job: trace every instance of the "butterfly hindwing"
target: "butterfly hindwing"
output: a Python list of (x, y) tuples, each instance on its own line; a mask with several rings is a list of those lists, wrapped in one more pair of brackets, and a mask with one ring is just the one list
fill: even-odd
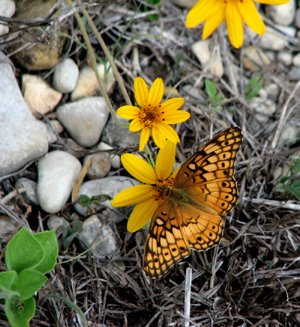
[(180, 219), (178, 219), (178, 213), (176, 209), (176, 205), (172, 200), (168, 199), (160, 205), (154, 214), (146, 241), (144, 255), (144, 270), (150, 277), (155, 278), (160, 277), (177, 262), (190, 255), (189, 247), (181, 230), (180, 223)]

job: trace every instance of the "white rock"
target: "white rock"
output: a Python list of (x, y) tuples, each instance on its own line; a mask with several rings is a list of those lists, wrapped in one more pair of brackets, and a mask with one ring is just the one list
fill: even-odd
[[(70, 96), (72, 101), (76, 100), (80, 98), (93, 96), (99, 91), (99, 87), (97, 79), (95, 74), (92, 68), (86, 66), (81, 69), (79, 73), (78, 81), (76, 87)], [(104, 83), (107, 91), (109, 94), (112, 90), (115, 82), (115, 79), (111, 68), (107, 72), (103, 64), (98, 64), (98, 70), (100, 77)]]
[(79, 233), (77, 237), (84, 249), (91, 249), (91, 251), (96, 258), (111, 257), (115, 254), (118, 248), (117, 243), (116, 237), (114, 232), (110, 226), (106, 224), (104, 224), (98, 219), (95, 214), (84, 221), (82, 225), (83, 230)]
[(290, 144), (294, 143), (297, 139), (297, 135), (299, 132), (299, 130), (294, 126), (289, 124), (285, 124), (284, 128), (282, 130), (280, 137), (280, 143), (285, 144)]
[(283, 49), (288, 46), (288, 41), (284, 36), (273, 29), (269, 27), (267, 27), (267, 29), (266, 33), (262, 35), (258, 38), (258, 42), (261, 47), (268, 50), (273, 50), (278, 51)]
[(293, 22), (295, 15), (295, 0), (289, 0), (286, 4), (270, 6), (266, 6), (267, 8), (266, 7), (267, 12), (274, 21), (275, 23), (287, 26), (291, 24)]
[(250, 106), (254, 111), (256, 114), (255, 116), (258, 121), (262, 123), (265, 123), (269, 121), (270, 117), (274, 114), (276, 110), (276, 106), (274, 102), (270, 100), (264, 98), (256, 97), (250, 101)]
[(293, 65), (299, 67), (300, 67), (300, 53), (299, 53), (295, 55), (293, 59)]
[(41, 77), (33, 75), (25, 74), (22, 79), (22, 90), (24, 98), (30, 109), (33, 114), (36, 115), (40, 114), (44, 115), (53, 110), (58, 104), (62, 98), (62, 94), (58, 92), (49, 86)]
[(75, 62), (71, 59), (67, 58), (63, 60), (55, 67), (53, 78), (53, 85), (55, 89), (62, 93), (69, 93), (73, 91), (75, 89), (77, 82), (79, 74), (79, 69)]
[[(103, 194), (112, 198), (121, 191), (126, 188), (139, 184), (137, 181), (129, 177), (117, 176), (110, 176), (102, 179), (87, 181), (82, 184), (80, 190), (79, 195), (85, 195), (89, 197), (100, 195), (104, 195)], [(89, 211), (92, 210), (98, 211), (101, 208), (106, 207), (113, 208), (111, 205), (111, 200), (106, 200), (98, 204), (94, 203), (89, 207)], [(87, 208), (82, 206), (78, 203), (76, 203), (75, 208), (78, 213), (82, 215), (87, 215)]]
[(97, 143), (108, 118), (109, 112), (105, 100), (101, 97), (89, 97), (73, 102), (65, 104), (61, 106), (57, 109), (57, 115), (59, 120), (64, 126), (77, 143), (78, 142), (80, 145), (90, 147)]
[(1, 78), (0, 97), (0, 135), (1, 149), (0, 172), (0, 176), (13, 172), (32, 160), (44, 155), (48, 151), (47, 132), (45, 126), (34, 118), (28, 108), (22, 96), (12, 68), (9, 62), (4, 55), (0, 52), (0, 74)]
[[(15, 11), (15, 2), (12, 0), (1, 0), (0, 9), (0, 16), (8, 17), (12, 17), (14, 15)], [(9, 30), (8, 26), (4, 24), (0, 24), (0, 36), (9, 32)]]
[(55, 213), (63, 209), (70, 195), (75, 182), (81, 170), (81, 165), (78, 159), (66, 152), (62, 151), (54, 151), (49, 153), (38, 162), (38, 179), (37, 192), (40, 205), (44, 211), (51, 213)]
[(285, 66), (289, 66), (291, 65), (293, 60), (293, 56), (292, 56), (291, 52), (287, 51), (280, 51), (278, 54), (278, 60), (284, 64)]
[[(120, 167), (120, 156), (112, 154), (113, 153), (107, 152), (108, 155), (111, 163), (111, 166), (115, 169), (119, 169)], [(114, 148), (109, 145), (103, 142), (100, 142), (98, 146), (96, 147), (100, 150), (111, 150)]]
[(111, 168), (111, 163), (107, 154), (108, 153), (101, 152), (97, 152), (99, 153), (92, 154), (85, 157), (84, 162), (85, 163), (89, 158), (91, 161), (91, 166), (87, 173), (87, 175), (90, 179), (94, 179), (101, 178), (107, 176)]
[(36, 182), (31, 180), (23, 177), (18, 179), (15, 185), (15, 188), (19, 191), (21, 195), (25, 195), (24, 196), (31, 204), (38, 205), (39, 203), (37, 196), (37, 186)]
[(211, 48), (211, 41), (209, 38), (208, 40), (200, 41), (197, 42), (192, 45), (192, 50), (193, 52), (200, 62), (203, 68), (204, 69), (205, 69), (209, 72), (218, 77), (222, 77), (224, 73), (224, 69), (220, 52), (220, 48), (218, 44), (217, 44), (211, 52), (210, 46)]

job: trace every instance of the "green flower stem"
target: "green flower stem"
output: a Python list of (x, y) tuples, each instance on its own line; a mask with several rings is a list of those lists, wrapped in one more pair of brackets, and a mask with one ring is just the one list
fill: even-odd
[[(109, 98), (107, 93), (105, 89), (105, 86), (99, 75), (95, 55), (92, 47), (86, 30), (82, 22), (80, 15), (76, 11), (74, 14), (78, 25), (82, 34), (85, 44), (86, 44), (89, 57), (90, 58), (92, 67), (96, 75), (97, 80), (99, 85), (101, 95), (102, 95), (105, 100), (106, 104), (107, 104), (111, 114), (118, 126), (122, 127), (126, 127), (124, 125), (120, 123), (118, 118), (117, 117), (114, 109)], [(73, 5), (71, 1), (72, 0), (66, 0), (67, 3), (71, 9), (74, 9)]]
[[(99, 43), (105, 54), (110, 64), (116, 79), (121, 91), (127, 105), (132, 105), (131, 101), (124, 84), (123, 79), (116, 66), (113, 58), (100, 33), (98, 32), (96, 27), (87, 11), (83, 6), (81, 10), (91, 29)], [(77, 4), (81, 6), (81, 0), (77, 0)]]

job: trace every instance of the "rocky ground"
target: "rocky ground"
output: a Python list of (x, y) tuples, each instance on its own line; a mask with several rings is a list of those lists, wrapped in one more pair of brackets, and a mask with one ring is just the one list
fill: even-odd
[[(2, 0), (0, 11), (0, 153), (0, 270), (5, 271), (3, 252), (8, 241), (22, 225), (34, 232), (50, 229), (56, 229), (60, 248), (59, 262), (46, 285), (36, 296), (37, 310), (31, 326), (85, 326), (85, 320), (67, 303), (72, 303), (82, 310), (89, 326), (300, 326), (300, 231), (300, 112), (299, 107), (300, 85), (300, 6), (293, 0), (281, 7), (261, 6), (260, 11), (268, 28), (266, 34), (259, 38), (246, 28), (244, 46), (238, 50), (229, 45), (224, 25), (207, 41), (200, 41), (201, 27), (189, 31), (183, 26), (187, 10), (195, 1), (162, 1), (154, 4), (150, 1), (86, 1), (79, 7), (86, 9), (111, 52), (131, 98), (134, 77), (141, 76), (150, 84), (157, 76), (164, 78), (167, 96), (183, 96), (186, 100), (185, 109), (191, 113), (191, 119), (176, 128), (181, 138), (177, 159), (182, 162), (219, 131), (233, 125), (241, 127), (244, 137), (236, 165), (236, 176), (239, 192), (239, 201), (232, 213), (227, 216), (224, 236), (219, 246), (206, 252), (194, 253), (159, 280), (149, 282), (142, 270), (143, 245), (148, 230), (142, 230), (133, 235), (126, 233), (126, 224), (130, 208), (118, 210), (110, 206), (110, 199), (121, 190), (136, 183), (120, 165), (120, 153), (137, 151), (138, 137), (119, 127), (111, 116), (107, 103), (102, 96), (87, 53), (87, 48), (74, 16), (80, 10), (77, 5), (72, 11), (66, 4), (54, 1), (22, 0), (15, 3), (11, 0)], [(97, 68), (115, 109), (126, 103), (102, 49), (86, 20), (83, 22), (97, 58)], [(186, 267), (192, 267), (192, 277), (189, 321), (184, 320)], [(79, 194), (99, 197), (88, 203), (79, 203), (75, 186), (80, 187)], [(0, 326), (8, 326), (4, 313), (0, 303)], [(81, 170), (91, 164), (85, 177)], [(78, 182), (80, 173), (85, 179)]]

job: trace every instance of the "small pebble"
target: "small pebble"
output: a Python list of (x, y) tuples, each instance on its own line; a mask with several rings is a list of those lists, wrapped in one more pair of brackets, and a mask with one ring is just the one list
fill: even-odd
[[(15, 2), (12, 0), (1, 0), (0, 11), (0, 16), (7, 17), (9, 18), (13, 16), (15, 12)], [(9, 32), (9, 28), (8, 25), (4, 24), (0, 24), (0, 36), (5, 34)]]
[(115, 254), (118, 248), (117, 241), (116, 237), (114, 232), (110, 226), (101, 222), (95, 214), (84, 221), (82, 225), (83, 230), (79, 233), (77, 237), (81, 244), (84, 249), (91, 249), (91, 251), (96, 258), (111, 257)]
[(291, 124), (286, 124), (282, 130), (281, 134), (279, 139), (280, 143), (289, 145), (294, 143), (297, 139), (297, 138), (299, 131), (296, 126), (290, 125)]
[(65, 218), (54, 215), (51, 215), (47, 221), (47, 225), (50, 231), (51, 230), (55, 230), (56, 232), (62, 229), (67, 227), (69, 224), (69, 223)]
[(107, 153), (103, 152), (99, 152), (94, 154), (86, 156), (84, 163), (89, 159), (91, 160), (91, 166), (87, 173), (87, 175), (90, 179), (94, 179), (101, 178), (107, 176), (111, 168), (111, 163), (107, 154)]
[(289, 80), (294, 81), (299, 81), (300, 79), (300, 67), (291, 67), (293, 68), (289, 71), (288, 76)]
[(249, 46), (244, 49), (244, 54), (243, 63), (245, 68), (253, 72), (255, 72), (260, 71), (262, 67), (268, 66), (270, 63), (270, 59), (264, 53), (264, 52), (257, 48), (255, 47)]
[(293, 60), (293, 56), (292, 56), (291, 52), (286, 51), (282, 51), (280, 52), (279, 52), (277, 57), (279, 61), (283, 63), (285, 66), (289, 66), (291, 65)]
[(52, 151), (38, 161), (38, 177), (37, 192), (40, 205), (43, 210), (49, 213), (55, 213), (63, 209), (70, 195), (75, 182), (81, 170), (81, 165), (78, 159), (66, 152), (62, 151)]
[(286, 4), (270, 6), (266, 6), (266, 11), (275, 23), (287, 26), (291, 24), (292, 24), (293, 20), (294, 20), (296, 7), (295, 4), (295, 0), (289, 0)]
[[(112, 154), (110, 151), (107, 152), (107, 153), (109, 157), (110, 163), (111, 161), (111, 166), (115, 169), (119, 169), (120, 167), (120, 156)], [(114, 148), (109, 145), (103, 142), (100, 142), (98, 146), (96, 147), (100, 150), (112, 150)]]
[(84, 147), (91, 147), (97, 143), (108, 118), (109, 112), (105, 100), (101, 97), (89, 97), (73, 102), (64, 104), (57, 109), (57, 115), (60, 122), (62, 123), (74, 140)]
[(77, 65), (76, 64), (72, 59), (68, 58), (67, 58), (63, 60), (55, 67), (53, 78), (53, 85), (55, 89), (62, 93), (69, 93), (73, 91), (75, 89), (77, 82), (79, 74), (79, 70)]
[(262, 48), (269, 50), (278, 51), (282, 50), (286, 47), (288, 46), (288, 41), (284, 36), (273, 29), (269, 27), (267, 27), (267, 29), (266, 33), (260, 36), (258, 40)]
[(36, 115), (40, 114), (45, 115), (49, 112), (54, 110), (62, 98), (62, 94), (58, 92), (49, 86), (41, 77), (33, 75), (25, 74), (22, 79), (22, 91), (25, 100), (32, 113)]
[(1, 217), (0, 215), (0, 239), (2, 243), (4, 243), (8, 242), (11, 238), (13, 234), (17, 232), (18, 226), (14, 223), (10, 217), (2, 215)]
[(296, 54), (293, 58), (293, 65), (297, 67), (300, 67), (300, 53)]
[(256, 97), (250, 101), (250, 107), (254, 110), (256, 119), (261, 123), (267, 123), (270, 119), (271, 116), (275, 113), (276, 109), (276, 104), (272, 101), (265, 98)]
[(36, 182), (31, 180), (27, 178), (21, 177), (16, 181), (15, 188), (20, 191), (21, 189), (22, 191), (21, 195), (22, 194), (27, 199), (29, 203), (34, 205), (38, 205), (39, 203), (37, 195), (37, 186)]

